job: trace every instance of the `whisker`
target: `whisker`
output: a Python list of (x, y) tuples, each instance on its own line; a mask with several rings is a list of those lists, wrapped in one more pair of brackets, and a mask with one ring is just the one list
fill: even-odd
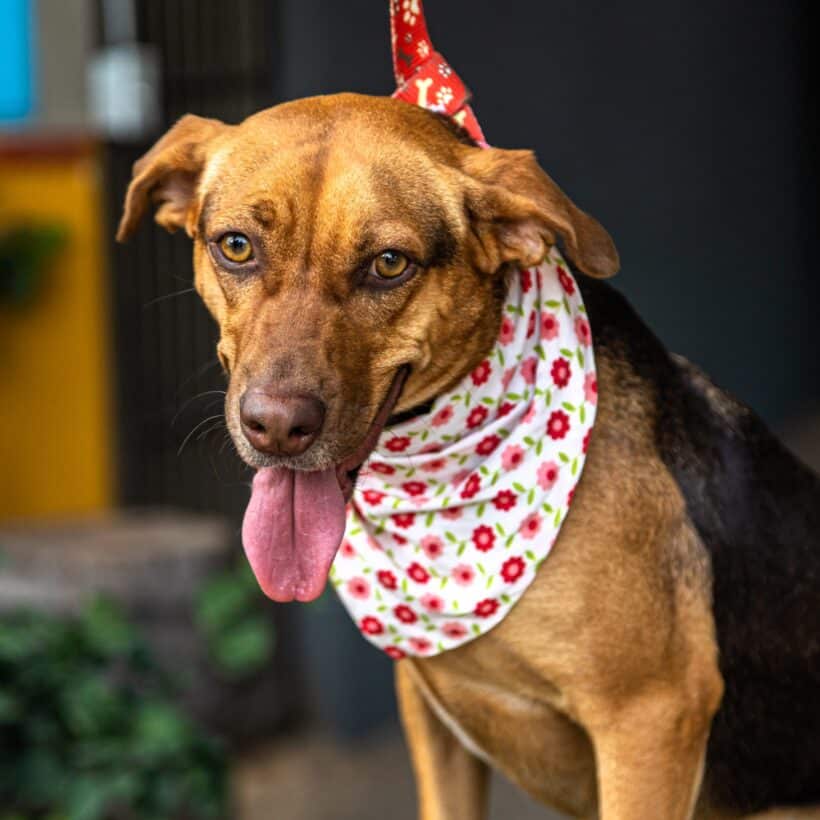
[(223, 418), (222, 414), (216, 414), (204, 419), (194, 426), (184, 439), (177, 452), (177, 457), (179, 457), (187, 443), (196, 432), (199, 429), (204, 425), (217, 419), (221, 419)]
[(214, 389), (201, 392), (191, 397), (182, 403), (182, 404), (178, 409), (171, 421), (171, 425), (172, 427), (183, 411), (194, 401), (207, 395), (218, 394), (222, 396), (226, 394), (225, 390)]
[(190, 293), (195, 292), (194, 286), (189, 288), (167, 294), (165, 294), (150, 300), (143, 305), (143, 310), (166, 300)]

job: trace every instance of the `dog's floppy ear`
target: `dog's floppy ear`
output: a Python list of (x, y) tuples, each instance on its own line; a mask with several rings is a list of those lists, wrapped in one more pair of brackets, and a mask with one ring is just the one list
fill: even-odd
[(475, 260), (478, 267), (493, 273), (507, 262), (526, 267), (537, 265), (544, 259), (557, 234), (563, 238), (565, 250), (571, 261), (582, 271), (592, 276), (602, 278), (614, 275), (619, 267), (619, 257), (611, 237), (597, 221), (574, 205), (538, 164), (533, 152), (470, 148), (465, 153), (462, 168), (467, 177), (465, 203), (474, 236)]
[(171, 232), (184, 227), (189, 236), (193, 236), (194, 220), (194, 203), (199, 177), (204, 165), (208, 143), (217, 135), (229, 127), (219, 121), (188, 114), (183, 117), (142, 157), (133, 165), (133, 175), (125, 199), (123, 214), (117, 232), (117, 241), (124, 241), (132, 234), (146, 210), (150, 198), (157, 206), (155, 217), (157, 223)]

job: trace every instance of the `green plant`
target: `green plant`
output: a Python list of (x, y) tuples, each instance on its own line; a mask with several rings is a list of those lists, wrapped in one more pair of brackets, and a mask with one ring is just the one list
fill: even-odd
[(5, 303), (17, 306), (31, 302), (41, 286), (48, 266), (59, 250), (66, 244), (67, 236), (65, 229), (59, 225), (33, 223), (12, 228), (0, 232), (0, 304)]
[(204, 637), (212, 661), (223, 674), (232, 679), (242, 679), (259, 672), (271, 659), (275, 646), (275, 634), (273, 626), (263, 608), (264, 602), (252, 572), (246, 562), (242, 561), (235, 566), (209, 579), (199, 592), (195, 610), (196, 622)]
[(77, 617), (63, 619), (35, 612), (17, 612), (0, 617), (0, 807), (0, 820), (174, 820), (224, 817), (226, 769), (221, 748), (182, 714), (172, 700), (168, 681), (155, 667), (143, 642), (115, 605), (98, 598)]

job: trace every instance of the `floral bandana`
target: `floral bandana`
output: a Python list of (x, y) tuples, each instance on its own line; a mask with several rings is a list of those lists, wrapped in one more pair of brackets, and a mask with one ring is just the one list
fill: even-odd
[(458, 646), (485, 633), (502, 620), (526, 590), (556, 540), (582, 470), (596, 409), (597, 386), (590, 330), (580, 292), (555, 247), (538, 269), (522, 270), (511, 277), (498, 339), (490, 355), (451, 391), (437, 398), (428, 413), (386, 429), (362, 470), (348, 511), (345, 536), (329, 575), (349, 613), (365, 637), (396, 660), (407, 655), (430, 656)]
[[(331, 567), (330, 578), (352, 618), (366, 638), (393, 658), (434, 655), (475, 639), (500, 622), (524, 593), (556, 540), (582, 471), (597, 404), (597, 387), (590, 328), (579, 289), (555, 247), (538, 268), (511, 275), (498, 339), (490, 355), (450, 392), (437, 398), (429, 412), (385, 430), (361, 471), (347, 514), (345, 537)], [(443, 57), (432, 48), (420, 0), (390, 0), (393, 61), (399, 99), (452, 117), (483, 147), (486, 143), (469, 103), (470, 93)]]

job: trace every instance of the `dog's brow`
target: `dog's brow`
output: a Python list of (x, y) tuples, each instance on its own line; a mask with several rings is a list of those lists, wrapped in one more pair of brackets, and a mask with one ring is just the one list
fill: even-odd
[(253, 219), (264, 229), (270, 229), (275, 222), (276, 218), (276, 209), (274, 203), (269, 199), (261, 199), (251, 205), (250, 209), (250, 213)]

